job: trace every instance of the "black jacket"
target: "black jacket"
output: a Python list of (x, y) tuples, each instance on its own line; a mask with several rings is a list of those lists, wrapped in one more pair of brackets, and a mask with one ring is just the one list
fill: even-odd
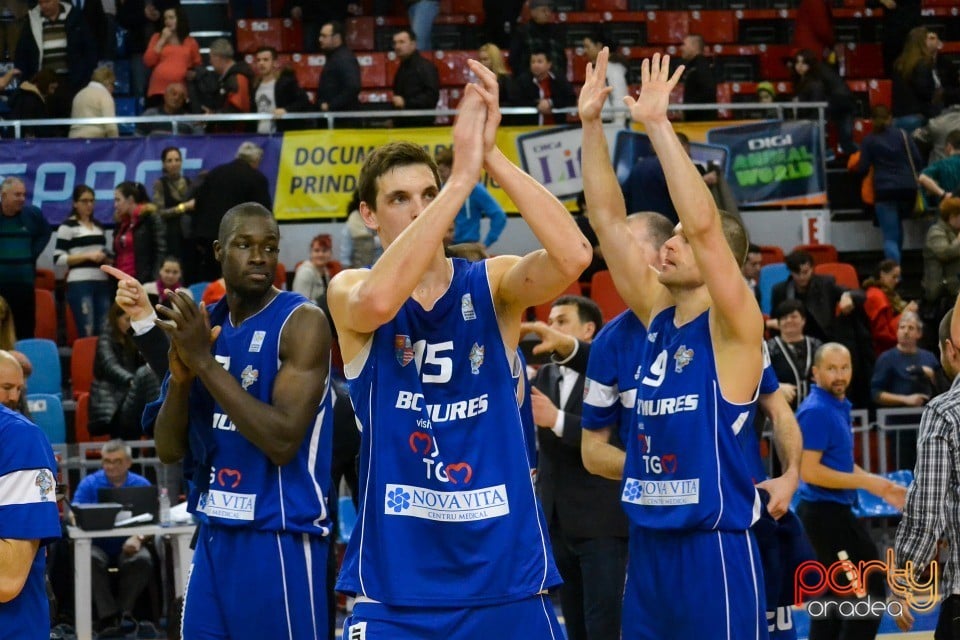
[[(540, 87), (529, 71), (519, 75), (514, 85), (514, 106), (536, 107), (540, 100)], [(555, 110), (576, 106), (576, 97), (570, 84), (561, 76), (554, 73), (550, 79), (552, 105)], [(516, 122), (520, 124), (526, 124), (535, 125), (539, 123), (539, 115), (518, 116)], [(566, 115), (559, 114), (554, 117), (558, 125), (566, 121)]]
[(926, 118), (932, 118), (939, 114), (942, 109), (942, 91), (938, 89), (934, 76), (934, 69), (921, 60), (907, 79), (895, 70), (891, 75), (893, 83), (892, 106), (892, 114), (896, 117), (917, 114), (921, 114)]
[[(88, 84), (97, 62), (97, 46), (80, 12), (75, 10), (68, 4), (61, 2), (61, 7), (70, 10), (65, 19), (65, 27), (67, 34), (68, 76), (70, 87), (74, 93)], [(20, 34), (14, 57), (15, 67), (21, 71), (21, 78), (31, 79), (40, 68), (41, 56), (37, 38), (42, 38), (42, 25), (38, 6), (28, 13)]]
[[(710, 61), (701, 54), (689, 61), (683, 61), (685, 68), (681, 81), (684, 87), (683, 104), (708, 104), (717, 102), (717, 84), (712, 65)], [(684, 121), (707, 121), (717, 119), (717, 111), (710, 110), (684, 111)]]
[[(394, 83), (394, 94), (404, 98), (404, 109), (410, 110), (435, 109), (439, 99), (439, 75), (435, 65), (422, 56), (416, 50), (411, 56), (401, 62), (396, 73)], [(397, 119), (397, 126), (429, 126), (435, 119), (431, 116), (423, 117)]]
[(532, 52), (539, 50), (547, 53), (550, 59), (554, 73), (559, 76), (566, 78), (567, 64), (565, 45), (566, 39), (565, 28), (559, 24), (539, 24), (531, 21), (527, 24), (516, 26), (510, 47), (509, 63), (515, 77), (530, 70), (529, 63)]
[[(301, 88), (294, 72), (287, 67), (281, 70), (274, 86), (274, 103), (277, 108), (281, 108), (291, 113), (304, 113), (312, 109), (308, 94)], [(311, 128), (311, 120), (277, 120), (277, 131), (286, 131)], [(251, 89), (250, 94), (250, 113), (258, 112), (256, 101), (256, 93), (259, 82), (259, 78)]]
[(349, 111), (360, 110), (359, 96), (361, 88), (361, 72), (357, 59), (344, 44), (326, 55), (326, 62), (320, 77), (317, 93), (317, 107), (326, 102), (329, 111)]
[(196, 192), (196, 207), (193, 218), (193, 233), (196, 238), (210, 240), (217, 238), (220, 222), (225, 212), (234, 206), (247, 202), (258, 202), (267, 208), (272, 209), (269, 185), (265, 175), (242, 160), (237, 159), (214, 168), (206, 176)]

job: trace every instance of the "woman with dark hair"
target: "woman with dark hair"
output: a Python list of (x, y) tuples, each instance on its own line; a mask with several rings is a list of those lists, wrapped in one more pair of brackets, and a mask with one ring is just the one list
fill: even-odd
[(901, 54), (895, 61), (892, 77), (893, 89), (892, 109), (895, 125), (909, 133), (925, 124), (928, 119), (937, 115), (942, 109), (943, 92), (941, 83), (935, 69), (936, 55), (941, 43), (937, 34), (926, 27), (915, 27), (909, 32)]
[(875, 210), (877, 222), (883, 235), (883, 248), (885, 257), (899, 264), (903, 241), (902, 218), (911, 216), (915, 206), (917, 194), (917, 174), (922, 168), (922, 159), (914, 141), (905, 131), (894, 126), (889, 109), (882, 104), (873, 108), (872, 132), (864, 138), (861, 144), (861, 156), (853, 171), (862, 178), (872, 167), (874, 171)]
[(802, 102), (813, 102), (824, 101), (828, 103), (825, 117), (837, 127), (838, 141), (841, 153), (848, 154), (853, 152), (856, 148), (852, 135), (854, 120), (855, 102), (852, 92), (832, 68), (821, 63), (818, 57), (811, 50), (803, 49), (795, 55), (792, 66), (795, 100)]
[(181, 6), (166, 9), (163, 13), (163, 30), (152, 36), (143, 57), (144, 64), (152, 70), (147, 91), (147, 101), (149, 106), (156, 106), (162, 103), (164, 93), (168, 85), (177, 82), (186, 84), (192, 69), (201, 66), (202, 62), (197, 41), (189, 35), (190, 31), (186, 15)]
[(93, 189), (81, 183), (74, 188), (72, 196), (73, 207), (69, 216), (58, 228), (54, 256), (54, 263), (68, 269), (66, 280), (66, 297), (81, 337), (98, 335), (113, 296), (113, 287), (107, 275), (100, 270), (100, 265), (110, 263), (103, 226), (94, 217), (95, 198)]
[(182, 154), (178, 147), (166, 147), (161, 151), (162, 175), (153, 183), (152, 199), (165, 229), (167, 255), (184, 256), (184, 237), (189, 235), (190, 218), (188, 214), (194, 210), (195, 204), (191, 191), (192, 181), (182, 174)]
[(114, 248), (116, 267), (142, 282), (148, 282), (157, 278), (163, 259), (167, 253), (166, 249), (165, 228), (159, 216), (155, 215), (156, 207), (148, 200), (145, 188), (141, 183), (126, 181), (116, 187), (114, 195), (115, 213)]
[[(54, 72), (48, 69), (41, 69), (31, 78), (20, 83), (19, 87), (9, 101), (10, 111), (5, 118), (9, 120), (38, 120), (62, 117), (69, 117), (69, 113), (56, 113), (57, 104), (54, 97), (59, 85), (59, 80)], [(44, 137), (56, 137), (66, 135), (65, 128), (48, 126), (22, 127), (21, 134), (24, 138)]]
[(159, 395), (159, 381), (151, 369), (145, 364), (129, 332), (130, 318), (123, 309), (115, 303), (110, 307), (98, 341), (94, 362), (93, 380), (91, 386), (89, 431), (94, 435), (109, 435), (114, 438), (139, 439), (142, 434), (140, 419), (144, 406)]
[(862, 285), (866, 295), (864, 310), (868, 318), (875, 355), (879, 355), (897, 345), (897, 335), (901, 314), (905, 312), (918, 313), (918, 306), (915, 301), (905, 302), (896, 290), (901, 278), (901, 266), (892, 259), (885, 259), (879, 263), (877, 270), (872, 276), (864, 281)]

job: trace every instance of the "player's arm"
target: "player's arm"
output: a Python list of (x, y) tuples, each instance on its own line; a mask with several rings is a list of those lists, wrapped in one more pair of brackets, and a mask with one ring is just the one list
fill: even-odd
[(606, 427), (601, 429), (594, 430), (582, 429), (581, 454), (584, 466), (589, 473), (605, 478), (619, 481), (622, 477), (626, 454), (624, 451), (609, 443), (613, 432), (613, 427)]
[(578, 109), (582, 124), (582, 149), (583, 185), (590, 223), (597, 235), (601, 249), (616, 288), (626, 303), (645, 323), (650, 321), (652, 308), (667, 306), (663, 296), (668, 295), (657, 279), (657, 272), (643, 261), (637, 259), (635, 242), (626, 219), (627, 213), (622, 191), (610, 160), (610, 155), (601, 115), (611, 88), (606, 86), (606, 74), (609, 52), (605, 47), (598, 56), (595, 68), (588, 63), (585, 83), (580, 93)]
[(0, 604), (9, 602), (16, 598), (21, 592), (29, 575), (31, 567), (39, 547), (39, 539), (29, 540), (0, 538)]
[[(476, 85), (467, 85), (453, 129), (454, 159), (450, 178), (439, 193), (419, 194), (415, 196), (432, 197), (432, 201), (386, 249), (370, 269), (345, 270), (332, 279), (328, 291), (328, 304), (340, 337), (344, 358), (349, 362), (363, 345), (368, 335), (393, 318), (412, 293), (433, 260), (446, 232), (478, 180), (483, 154), (482, 130), (486, 117), (486, 105)], [(369, 203), (361, 202), (361, 212), (365, 218), (374, 213)], [(413, 194), (401, 193), (385, 194), (387, 198), (410, 198)]]
[(782, 393), (778, 390), (772, 393), (759, 395), (760, 406), (766, 416), (770, 419), (773, 426), (773, 438), (776, 452), (782, 468), (781, 476), (759, 483), (757, 487), (764, 488), (770, 495), (770, 501), (767, 506), (768, 512), (775, 518), (779, 518), (789, 509), (790, 503), (798, 486), (800, 474), (800, 461), (802, 453), (802, 436), (794, 414)]

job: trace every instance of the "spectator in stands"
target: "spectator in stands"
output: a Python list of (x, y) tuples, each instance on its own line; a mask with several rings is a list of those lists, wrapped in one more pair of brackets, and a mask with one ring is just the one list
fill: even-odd
[(758, 285), (759, 275), (762, 264), (762, 250), (757, 244), (750, 243), (748, 247), (747, 257), (742, 266), (741, 271), (748, 285), (754, 293), (759, 304), (760, 298), (760, 293)]
[(88, 83), (97, 62), (97, 46), (80, 12), (75, 10), (70, 4), (56, 0), (39, 0), (36, 6), (28, 12), (26, 21), (20, 35), (13, 64), (27, 78), (33, 77), (40, 69), (49, 69), (55, 72), (60, 80), (58, 87), (68, 105), (73, 95)]
[(348, 216), (343, 228), (340, 239), (339, 250), (340, 261), (343, 268), (357, 268), (371, 266), (379, 257), (382, 253), (382, 248), (378, 234), (373, 230), (367, 227), (359, 211), (359, 205), (360, 201), (359, 192), (355, 191), (347, 208)]
[(946, 157), (946, 138), (952, 131), (960, 130), (960, 103), (947, 108), (937, 116), (929, 120), (926, 126), (914, 131), (913, 135), (917, 142), (929, 150), (929, 156), (928, 163), (933, 163)]
[(546, 53), (554, 65), (554, 70), (557, 76), (566, 78), (567, 63), (565, 47), (566, 38), (563, 27), (555, 23), (554, 4), (553, 0), (530, 0), (528, 4), (530, 19), (528, 23), (518, 25), (513, 34), (510, 47), (509, 63), (516, 77), (530, 68), (530, 59), (534, 51)]
[(422, 44), (426, 50), (433, 50), (432, 31), (433, 24), (440, 11), (440, 4), (439, 0), (405, 0), (407, 7), (409, 20), (416, 41)]
[(148, 41), (154, 32), (154, 19), (147, 14), (160, 16), (157, 3), (148, 5), (145, 0), (116, 0), (116, 24), (123, 29), (123, 53), (130, 67), (130, 94), (138, 99), (139, 107), (143, 105), (147, 92), (149, 72), (144, 62), (143, 57), (147, 47)]
[[(22, 81), (9, 102), (10, 111), (6, 119), (15, 120), (41, 120), (65, 116), (68, 114), (56, 114), (55, 109), (57, 104), (54, 96), (58, 89), (58, 80), (56, 74), (48, 69), (40, 69), (30, 80)], [(64, 134), (60, 127), (44, 126), (30, 126), (21, 128), (21, 136), (25, 138), (46, 137), (59, 137)]]
[[(202, 103), (201, 108), (204, 113), (215, 114), (246, 113), (250, 111), (251, 103), (250, 90), (252, 73), (247, 65), (234, 61), (234, 49), (228, 39), (220, 38), (211, 42), (209, 55), (210, 63), (218, 79), (218, 89), (210, 105)], [(245, 128), (242, 124), (236, 125), (219, 125), (210, 128), (219, 131), (241, 131)]]
[(855, 309), (857, 304), (863, 304), (865, 297), (862, 291), (848, 291), (838, 285), (832, 276), (814, 274), (813, 259), (808, 252), (800, 251), (793, 251), (784, 258), (790, 274), (787, 280), (774, 285), (771, 296), (773, 309), (777, 309), (781, 303), (787, 300), (799, 300), (804, 306), (807, 316), (806, 333), (822, 341), (830, 341), (836, 311), (843, 315), (850, 315)]
[(295, 74), (289, 67), (278, 67), (278, 51), (272, 47), (260, 47), (255, 53), (256, 78), (254, 83), (250, 112), (271, 114), (274, 119), (257, 121), (257, 132), (263, 134), (307, 128), (307, 120), (274, 120), (290, 113), (302, 113), (312, 109), (309, 97), (300, 86)]
[(3, 3), (3, 20), (0, 24), (0, 58), (7, 60), (12, 60), (14, 56), (24, 22), (30, 7), (26, 0), (9, 0)]
[[(153, 574), (153, 558), (144, 544), (145, 538), (141, 534), (127, 537), (97, 539), (91, 547), (91, 574), (93, 599), (98, 618), (98, 635), (105, 636), (130, 633), (136, 630), (137, 624), (132, 615), (135, 603), (148, 584)], [(73, 498), (73, 505), (95, 504), (99, 502), (98, 489), (116, 487), (143, 487), (151, 484), (146, 478), (130, 471), (132, 464), (132, 452), (129, 446), (121, 440), (117, 439), (106, 442), (101, 450), (101, 470), (87, 476), (79, 483)], [(116, 591), (112, 588), (109, 570), (112, 565), (119, 568), (119, 585)]]
[[(506, 225), (507, 217), (503, 209), (491, 195), (481, 181), (477, 183), (454, 220), (454, 232), (452, 242), (456, 244), (481, 242), (481, 218), (489, 219), (489, 229), (481, 244), (486, 252), (496, 242)], [(453, 147), (445, 147), (436, 153), (435, 159), (442, 184), (445, 184), (451, 173), (453, 161)]]
[(925, 27), (914, 27), (908, 34), (901, 53), (894, 63), (892, 78), (893, 84), (893, 97), (892, 110), (895, 125), (909, 133), (925, 124), (928, 119), (937, 116), (942, 108), (942, 87), (935, 70), (935, 57), (941, 43), (936, 33)]
[(576, 97), (572, 88), (565, 78), (554, 72), (552, 62), (547, 51), (534, 50), (530, 57), (529, 70), (518, 75), (516, 86), (516, 106), (533, 107), (537, 110), (536, 116), (523, 116), (525, 124), (550, 125), (566, 122), (566, 115), (554, 114), (554, 110), (568, 108), (576, 106)]
[(767, 341), (767, 347), (772, 365), (785, 398), (794, 411), (809, 393), (809, 385), (812, 380), (812, 368), (815, 353), (822, 343), (819, 339), (806, 335), (804, 331), (806, 324), (806, 309), (801, 301), (795, 299), (782, 301), (774, 310), (774, 316), (778, 323), (780, 335)]
[(166, 253), (166, 230), (162, 220), (156, 214), (156, 207), (149, 201), (144, 185), (126, 180), (117, 186), (114, 193), (115, 210), (114, 215), (116, 223), (113, 242), (116, 267), (143, 283), (155, 279)]
[(224, 279), (222, 277), (209, 283), (209, 285), (205, 288), (201, 299), (204, 304), (208, 307), (219, 301), (226, 294), (225, 283)]
[[(683, 105), (717, 103), (717, 83), (711, 60), (705, 57), (705, 42), (703, 36), (698, 34), (688, 34), (683, 40), (679, 48), (680, 53), (685, 70), (681, 79), (684, 89), (683, 96)], [(683, 112), (685, 121), (708, 121), (717, 119), (717, 112), (713, 110), (692, 110)]]
[(346, 45), (343, 22), (331, 21), (326, 23), (320, 28), (319, 37), (320, 48), (327, 58), (320, 77), (316, 101), (320, 111), (355, 111), (360, 109), (359, 95), (361, 88), (361, 72), (357, 59)]
[(854, 120), (855, 101), (852, 93), (840, 77), (829, 65), (823, 64), (817, 56), (809, 50), (803, 50), (794, 55), (792, 68), (795, 99), (800, 102), (811, 102), (826, 101), (828, 104), (826, 116), (837, 127), (839, 152), (848, 155), (856, 149), (852, 136)]
[(3, 266), (0, 270), (0, 296), (6, 299), (12, 310), (18, 339), (33, 338), (35, 325), (35, 293), (36, 261), (46, 247), (51, 235), (51, 230), (41, 211), (35, 206), (26, 204), (26, 188), (21, 178), (7, 177), (0, 185), (0, 253), (3, 257)]
[(904, 301), (896, 290), (901, 280), (901, 267), (894, 260), (886, 259), (880, 262), (874, 275), (864, 281), (862, 285), (865, 292), (864, 310), (868, 318), (875, 354), (878, 356), (896, 345), (901, 313), (918, 313), (918, 303)]
[[(114, 118), (116, 114), (116, 106), (113, 96), (116, 78), (112, 67), (102, 66), (94, 71), (89, 84), (83, 89), (77, 93), (73, 100), (71, 118), (77, 119), (88, 118)], [(116, 138), (120, 134), (116, 122), (106, 124), (75, 124), (70, 127), (69, 138)]]
[(617, 48), (610, 35), (602, 27), (593, 31), (590, 36), (585, 37), (582, 42), (585, 55), (592, 64), (596, 64), (597, 55), (606, 45), (610, 50), (606, 73), (606, 84), (612, 89), (607, 98), (607, 102), (604, 108), (605, 113), (604, 121), (612, 121), (620, 125), (626, 124), (628, 113), (624, 111), (615, 115), (609, 112), (616, 108), (626, 109), (622, 99), (628, 95), (626, 59), (617, 52)]
[[(638, 157), (622, 187), (626, 206), (628, 212), (653, 211), (665, 215), (674, 225), (680, 220), (667, 190), (666, 178), (661, 164), (657, 156), (651, 153), (650, 155)], [(689, 155), (689, 139), (683, 132), (677, 132), (678, 138)]]
[(163, 30), (152, 35), (143, 55), (143, 62), (151, 71), (147, 94), (147, 105), (158, 106), (162, 100), (167, 87), (174, 83), (185, 83), (194, 68), (201, 66), (202, 62), (197, 41), (191, 36), (186, 14), (180, 6), (163, 11)]
[(303, 26), (304, 46), (304, 51), (312, 53), (317, 51), (318, 38), (323, 25), (335, 21), (342, 25), (347, 19), (349, 15), (359, 15), (363, 12), (360, 3), (352, 0), (286, 0), (283, 13), (293, 19), (301, 22)]
[[(190, 115), (191, 111), (187, 106), (187, 90), (185, 85), (181, 83), (172, 83), (166, 86), (163, 96), (163, 101), (161, 105), (147, 108), (142, 112), (141, 116), (173, 116)], [(138, 123), (137, 128), (138, 135), (174, 135), (174, 129), (172, 121), (160, 122)], [(202, 124), (195, 122), (178, 122), (176, 128), (176, 135), (189, 135), (202, 133)]]
[(960, 197), (952, 197), (941, 201), (939, 209), (939, 217), (927, 231), (923, 252), (924, 265), (923, 284), (926, 317), (940, 318), (945, 311), (951, 307), (960, 291), (960, 217)]
[(196, 206), (193, 218), (193, 239), (195, 244), (197, 273), (188, 275), (188, 282), (210, 282), (220, 278), (220, 265), (213, 255), (213, 242), (218, 236), (220, 222), (225, 212), (234, 206), (246, 202), (258, 202), (268, 209), (272, 208), (269, 186), (266, 176), (258, 170), (263, 154), (263, 149), (248, 140), (239, 146), (235, 159), (211, 170), (195, 192)]
[(341, 265), (332, 259), (332, 237), (328, 234), (320, 234), (311, 239), (309, 259), (300, 263), (296, 270), (292, 286), (292, 290), (303, 295), (322, 308), (326, 309), (326, 295), (328, 283), (341, 269)]
[(98, 335), (113, 297), (113, 285), (99, 267), (110, 262), (105, 233), (102, 225), (94, 218), (95, 198), (93, 189), (82, 183), (74, 188), (72, 196), (73, 207), (69, 216), (58, 228), (54, 256), (55, 265), (67, 268), (66, 284), (66, 297), (74, 317), (80, 337)]
[[(393, 35), (393, 49), (401, 63), (396, 72), (393, 89), (394, 95), (392, 100), (394, 108), (398, 110), (414, 110), (435, 109), (439, 99), (439, 74), (433, 63), (421, 56), (417, 48), (416, 36), (408, 29), (402, 29)], [(434, 120), (433, 116), (410, 118), (399, 118), (395, 126), (429, 126)]]
[(186, 249), (185, 233), (190, 234), (191, 215), (195, 208), (195, 201), (191, 192), (192, 181), (182, 174), (182, 155), (179, 147), (165, 147), (161, 152), (162, 174), (153, 184), (151, 202), (158, 208), (156, 213), (164, 223), (166, 251), (168, 255), (181, 256)]
[(176, 291), (183, 288), (184, 294), (193, 299), (193, 294), (189, 289), (184, 287), (182, 280), (183, 273), (180, 259), (174, 255), (168, 255), (164, 260), (159, 272), (159, 277), (154, 281), (148, 282), (143, 285), (152, 306), (161, 305), (169, 307), (170, 303), (167, 291)]
[(921, 8), (922, 0), (873, 0), (870, 4), (882, 7), (882, 15), (880, 19), (880, 36), (885, 77), (891, 77), (894, 72), (894, 64), (901, 51), (910, 31), (921, 24), (922, 20)]
[[(890, 407), (921, 407), (935, 395), (944, 389), (945, 380), (941, 378), (942, 369), (937, 358), (932, 352), (919, 348), (918, 344), (923, 332), (923, 323), (915, 312), (906, 311), (900, 316), (895, 346), (878, 357), (871, 383), (872, 392), (875, 403), (879, 406)], [(912, 467), (912, 463), (901, 468)]]
[(0, 295), (0, 350), (5, 351), (13, 350), (17, 340), (13, 313), (10, 306), (4, 298)]
[(794, 26), (793, 49), (798, 50), (808, 50), (814, 53), (818, 61), (826, 61), (833, 53), (832, 49), (836, 41), (830, 2), (826, 0), (801, 0), (797, 8)]
[(0, 404), (13, 411), (19, 412), (21, 404), (21, 397), (25, 396), (25, 373), (10, 349), (1, 349), (0, 354)]
[(150, 368), (146, 366), (129, 333), (130, 319), (126, 312), (114, 303), (109, 310), (97, 344), (97, 349), (94, 361), (94, 374), (91, 386), (89, 430), (92, 435), (109, 435), (113, 437), (127, 439), (139, 439), (142, 434), (140, 419), (145, 404), (155, 399), (159, 392), (159, 380)]
[(492, 43), (487, 43), (480, 46), (478, 50), (478, 61), (493, 72), (497, 77), (499, 92), (499, 101), (501, 106), (511, 106), (514, 98), (515, 88), (512, 76), (505, 63), (501, 49), (496, 45)]
[(947, 137), (945, 148), (946, 157), (927, 166), (918, 177), (919, 184), (932, 196), (931, 200), (938, 203), (960, 192), (960, 128), (951, 132)]
[(917, 186), (914, 169), (919, 171), (923, 163), (915, 143), (903, 130), (894, 126), (889, 110), (884, 104), (873, 107), (873, 131), (862, 139), (860, 160), (854, 170), (860, 176), (866, 175), (870, 168), (874, 170), (875, 212), (884, 239), (883, 249), (886, 257), (900, 263), (903, 238), (902, 219), (910, 217), (916, 204)]
[[(116, 38), (114, 30), (110, 28), (113, 24), (113, 16), (108, 16), (102, 0), (71, 0), (74, 10), (80, 12), (96, 46), (97, 60), (102, 61), (113, 61), (116, 56)], [(115, 14), (115, 3), (110, 2), (111, 12)]]

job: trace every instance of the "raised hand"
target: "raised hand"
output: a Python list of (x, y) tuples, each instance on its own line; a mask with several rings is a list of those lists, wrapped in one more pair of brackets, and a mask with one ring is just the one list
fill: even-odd
[(641, 74), (642, 85), (639, 97), (635, 99), (629, 96), (624, 98), (624, 102), (630, 110), (631, 116), (633, 120), (644, 123), (666, 120), (670, 99), (670, 94), (679, 81), (684, 71), (684, 66), (680, 65), (671, 77), (669, 70), (670, 56), (655, 53), (652, 59), (643, 59)]
[(476, 60), (468, 60), (468, 66), (475, 75), (478, 81), (475, 86), (480, 89), (479, 94), (483, 98), (487, 111), (483, 137), (485, 153), (489, 153), (496, 148), (496, 135), (501, 119), (499, 100), (499, 84), (496, 76), (493, 72)]
[(465, 88), (463, 98), (459, 105), (459, 111), (452, 130), (454, 157), (451, 176), (478, 182), (485, 152), (484, 130), (486, 125), (487, 109), (481, 88), (474, 84), (468, 84)]
[(578, 112), (582, 123), (600, 120), (602, 110), (607, 100), (612, 88), (606, 85), (606, 73), (609, 54), (609, 49), (605, 46), (597, 56), (596, 65), (588, 63), (586, 69), (586, 80), (581, 90), (578, 102)]
[(117, 279), (118, 283), (114, 301), (135, 321), (144, 320), (150, 317), (153, 312), (148, 296), (142, 285), (139, 281), (117, 268), (109, 265), (100, 265), (101, 271)]

